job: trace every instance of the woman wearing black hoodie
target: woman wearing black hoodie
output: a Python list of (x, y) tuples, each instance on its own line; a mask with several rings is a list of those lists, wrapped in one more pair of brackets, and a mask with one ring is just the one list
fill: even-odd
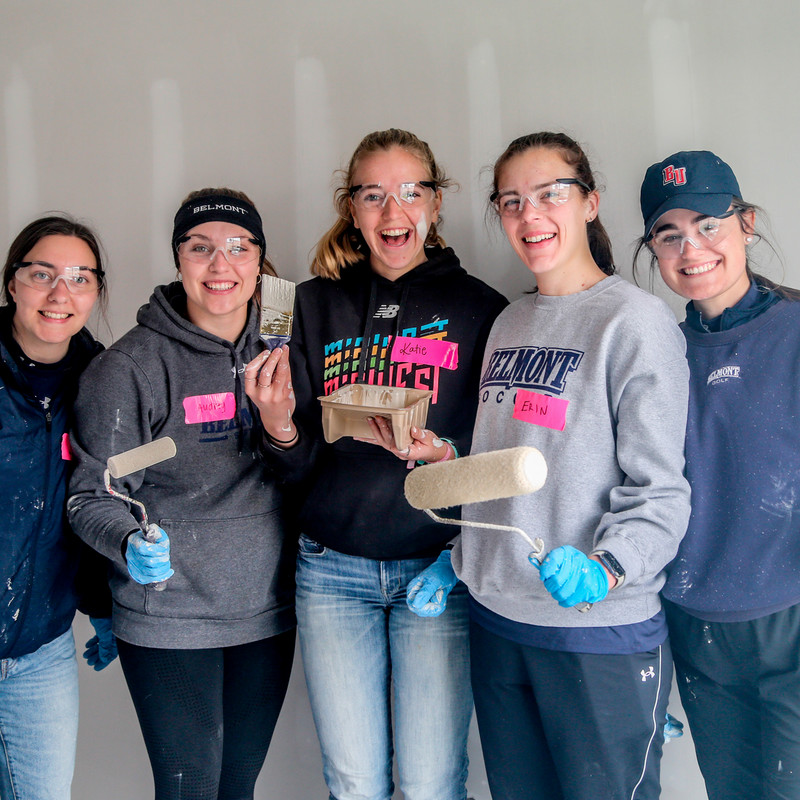
[[(393, 129), (369, 134), (358, 146), (334, 198), (339, 220), (320, 242), (311, 270), (317, 277), (298, 287), (291, 352), (294, 397), (285, 391), (289, 380), (288, 351), (274, 351), (258, 377), (263, 387), (255, 397), (264, 417), (275, 419), (272, 453), (285, 465), (294, 465), (301, 473), (310, 456), (313, 470), (304, 474), (297, 581), (298, 625), (309, 693), (322, 751), (324, 772), (332, 797), (342, 800), (367, 797), (386, 800), (392, 796), (392, 752), (397, 754), (401, 790), (409, 800), (464, 800), (467, 769), (466, 742), (472, 707), (469, 678), (466, 594), (460, 586), (449, 597), (446, 611), (434, 619), (422, 619), (407, 606), (407, 585), (436, 558), (454, 532), (408, 506), (403, 493), (404, 478), (417, 461), (434, 462), (469, 451), (483, 347), (494, 318), (507, 303), (501, 295), (464, 271), (452, 249), (446, 248), (436, 229), (443, 189), (450, 185), (426, 144), (408, 132)], [(428, 430), (413, 430), (410, 448), (393, 452), (346, 437), (331, 444), (324, 443), (318, 397), (354, 382), (432, 390)], [(374, 421), (375, 439), (385, 439), (385, 422)]]

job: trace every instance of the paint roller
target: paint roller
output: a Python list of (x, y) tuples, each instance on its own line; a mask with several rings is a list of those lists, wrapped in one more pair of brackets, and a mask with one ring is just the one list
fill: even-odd
[[(468, 456), (451, 461), (430, 464), (409, 473), (405, 481), (405, 495), (410, 505), (440, 523), (513, 532), (522, 537), (533, 549), (529, 556), (533, 564), (539, 564), (544, 553), (544, 541), (540, 538), (532, 539), (519, 527), (439, 517), (431, 508), (446, 508), (466, 504), (513, 497), (538, 491), (544, 484), (547, 476), (547, 466), (543, 454), (536, 448), (521, 446)], [(578, 611), (585, 612), (592, 608), (590, 603), (582, 603), (576, 606)]]
[[(171, 437), (166, 436), (108, 458), (106, 468), (104, 472), (104, 484), (106, 489), (111, 495), (123, 500), (140, 509), (141, 519), (137, 521), (145, 539), (151, 542), (155, 540), (148, 530), (148, 520), (146, 508), (143, 503), (113, 489), (110, 483), (112, 477), (117, 479), (150, 467), (175, 456), (177, 451), (175, 443)], [(163, 591), (165, 587), (165, 582), (159, 582), (153, 585), (157, 591)]]
[(537, 491), (543, 486), (547, 476), (547, 466), (543, 454), (536, 448), (521, 446), (468, 456), (454, 460), (431, 464), (411, 471), (405, 481), (405, 496), (412, 507), (423, 511), (434, 520), (440, 523), (514, 532), (523, 538), (533, 549), (531, 556), (539, 560), (544, 552), (544, 541), (539, 538), (532, 539), (519, 527), (440, 517), (431, 510), (522, 495)]

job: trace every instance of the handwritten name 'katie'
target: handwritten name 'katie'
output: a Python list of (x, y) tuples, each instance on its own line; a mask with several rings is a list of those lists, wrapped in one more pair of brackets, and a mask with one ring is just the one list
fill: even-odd
[(391, 360), (395, 362), (401, 362), (421, 364), (436, 366), (450, 370), (455, 370), (458, 366), (458, 343), (424, 338), (397, 336), (394, 340), (391, 353)]

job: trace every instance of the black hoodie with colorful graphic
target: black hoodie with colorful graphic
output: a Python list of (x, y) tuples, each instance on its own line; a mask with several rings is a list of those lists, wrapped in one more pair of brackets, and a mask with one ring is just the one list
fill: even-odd
[[(320, 543), (342, 553), (383, 560), (407, 558), (436, 554), (457, 530), (437, 523), (408, 505), (403, 490), (408, 464), (376, 445), (343, 438), (329, 445), (323, 439), (319, 397), (354, 382), (432, 390), (433, 398), (425, 427), (453, 441), (461, 455), (469, 451), (478, 397), (479, 373), (484, 346), (494, 319), (507, 304), (505, 297), (465, 271), (451, 248), (427, 249), (428, 260), (392, 282), (373, 272), (365, 261), (343, 269), (341, 280), (315, 278), (298, 286), (293, 337), (290, 345), (293, 380), (297, 398), (296, 419), (304, 434), (305, 446), (274, 457), (298, 461), (314, 447), (313, 468), (303, 478), (304, 501), (300, 511), (300, 530)], [(402, 342), (409, 339), (438, 340), (457, 350), (457, 366), (422, 363), (420, 357), (392, 352), (399, 336)]]

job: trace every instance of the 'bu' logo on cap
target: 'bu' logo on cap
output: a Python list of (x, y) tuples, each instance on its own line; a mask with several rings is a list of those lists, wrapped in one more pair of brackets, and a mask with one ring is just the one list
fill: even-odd
[(678, 186), (686, 184), (686, 168), (684, 167), (675, 168), (671, 165), (662, 170), (663, 180), (663, 184), (673, 183), (674, 185)]

